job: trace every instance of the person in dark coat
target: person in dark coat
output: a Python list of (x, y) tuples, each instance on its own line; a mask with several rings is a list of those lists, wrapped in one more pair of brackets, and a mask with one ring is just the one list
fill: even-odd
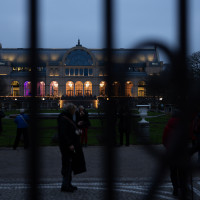
[(198, 165), (200, 165), (200, 112), (198, 112), (194, 114), (193, 119), (191, 125), (191, 135), (193, 147), (192, 146), (191, 154), (193, 154), (197, 152), (198, 152)]
[(2, 118), (6, 117), (5, 116), (5, 114), (2, 110), (0, 106), (0, 135), (3, 130), (2, 123)]
[(15, 141), (13, 146), (13, 150), (17, 150), (16, 149), (20, 141), (22, 135), (23, 135), (24, 145), (24, 149), (28, 149), (29, 143), (28, 129), (29, 125), (29, 117), (28, 115), (24, 113), (24, 109), (20, 109), (20, 114), (16, 116), (15, 120), (14, 121), (17, 125), (17, 131)]
[(120, 136), (120, 146), (124, 145), (123, 144), (123, 138), (125, 132), (126, 140), (126, 146), (129, 146), (129, 140), (130, 132), (131, 116), (129, 109), (126, 105), (122, 105), (119, 111), (119, 120), (118, 125)]
[[(175, 110), (172, 114), (172, 116), (169, 120), (164, 129), (163, 134), (162, 140), (165, 147), (170, 156), (169, 165), (170, 172), (170, 176), (173, 188), (173, 195), (178, 197), (179, 193), (179, 188), (180, 190), (180, 195), (185, 196), (187, 196), (187, 192), (188, 188), (187, 187), (188, 171), (187, 166), (183, 165), (183, 162), (189, 162), (189, 152), (187, 152), (187, 147), (183, 148), (180, 146), (181, 142), (180, 141), (182, 140), (184, 146), (185, 144), (183, 138), (181, 138), (181, 113), (179, 110)], [(188, 141), (189, 139), (189, 132), (188, 134)]]
[(85, 148), (87, 146), (88, 138), (87, 134), (88, 130), (89, 125), (90, 127), (90, 122), (88, 117), (88, 113), (83, 106), (79, 106), (78, 110), (76, 112), (76, 121), (77, 125), (81, 130), (82, 134), (81, 135), (81, 142), (82, 146), (84, 143)]
[(65, 105), (64, 104), (64, 109), (62, 113), (58, 116), (58, 135), (59, 147), (61, 152), (62, 160), (62, 166), (61, 173), (63, 177), (63, 179), (61, 189), (62, 192), (73, 192), (78, 189), (77, 188), (77, 187), (72, 185), (72, 173), (77, 174), (82, 173), (86, 171), (85, 159), (84, 156), (80, 142), (80, 132), (75, 123), (73, 120), (73, 116), (77, 107), (74, 104), (70, 103)]

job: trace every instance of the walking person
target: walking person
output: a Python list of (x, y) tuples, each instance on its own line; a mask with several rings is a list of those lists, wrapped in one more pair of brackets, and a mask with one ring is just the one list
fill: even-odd
[(85, 145), (83, 146), (87, 147), (88, 139), (88, 134), (87, 136), (89, 125), (90, 127), (90, 122), (89, 120), (88, 113), (82, 105), (81, 105), (76, 112), (76, 121), (77, 125), (81, 130), (82, 134), (81, 135), (81, 145)]
[(28, 115), (24, 113), (24, 109), (20, 109), (20, 114), (16, 116), (15, 120), (14, 121), (17, 125), (17, 131), (15, 141), (13, 147), (14, 150), (16, 150), (16, 148), (17, 148), (21, 138), (23, 135), (24, 145), (24, 149), (28, 149), (29, 143), (28, 126), (29, 128), (29, 117)]
[(72, 185), (72, 171), (74, 175), (82, 173), (86, 171), (85, 159), (84, 156), (80, 142), (80, 131), (73, 120), (73, 116), (77, 107), (74, 104), (70, 103), (65, 105), (64, 106), (63, 112), (58, 116), (58, 135), (59, 147), (61, 152), (62, 160), (62, 164), (61, 173), (63, 177), (63, 179), (61, 189), (62, 192), (73, 192), (78, 189), (77, 187)]

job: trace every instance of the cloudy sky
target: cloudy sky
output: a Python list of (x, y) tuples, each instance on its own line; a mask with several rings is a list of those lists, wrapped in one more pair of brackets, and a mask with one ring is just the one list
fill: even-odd
[[(40, 42), (39, 47), (44, 48), (70, 48), (76, 45), (78, 38), (80, 38), (82, 45), (88, 48), (101, 48), (105, 47), (104, 38), (104, 9), (103, 0), (40, 0), (38, 16), (39, 22), (39, 34)], [(175, 48), (177, 45), (178, 37), (177, 0), (114, 0), (114, 15), (115, 19), (114, 24), (114, 40), (116, 48), (132, 48), (142, 41), (149, 39), (158, 39), (171, 48)], [(27, 28), (28, 17), (27, 4), (28, 0), (0, 0), (0, 43), (2, 43), (3, 48), (23, 48), (28, 47), (27, 36), (28, 33)], [(200, 0), (189, 0), (190, 4), (189, 9), (189, 52), (191, 53), (200, 50)]]

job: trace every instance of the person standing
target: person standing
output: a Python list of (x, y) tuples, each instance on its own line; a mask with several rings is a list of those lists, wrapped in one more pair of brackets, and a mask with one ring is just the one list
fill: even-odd
[(24, 149), (28, 149), (29, 143), (28, 129), (29, 125), (28, 122), (29, 124), (29, 117), (28, 115), (24, 113), (24, 109), (20, 109), (20, 114), (16, 116), (15, 120), (14, 121), (17, 125), (17, 131), (15, 141), (13, 147), (14, 150), (16, 150), (16, 148), (17, 148), (21, 138), (21, 136), (23, 136), (24, 144)]
[(81, 143), (83, 146), (83, 143), (86, 148), (87, 146), (88, 138), (87, 134), (88, 130), (88, 128), (90, 125), (89, 116), (88, 118), (88, 113), (83, 106), (79, 106), (78, 111), (76, 113), (76, 122), (78, 126), (81, 130), (82, 134), (81, 135)]
[(118, 125), (120, 137), (120, 146), (124, 145), (123, 144), (123, 136), (125, 132), (126, 138), (126, 146), (129, 146), (129, 142), (130, 138), (129, 140), (130, 132), (131, 120), (131, 116), (128, 106), (124, 105), (123, 104), (119, 111), (119, 120)]
[(183, 129), (181, 129), (181, 118), (182, 114), (179, 110), (175, 110), (172, 114), (172, 116), (169, 120), (164, 129), (162, 139), (164, 147), (165, 147), (170, 159), (169, 162), (170, 176), (173, 188), (173, 196), (177, 196), (181, 195), (183, 198), (187, 197), (188, 191), (187, 183), (188, 181), (188, 172), (189, 154), (189, 150), (187, 146), (185, 146), (189, 140), (189, 132), (188, 135), (188, 140), (183, 134)]
[(78, 189), (77, 188), (77, 187), (72, 185), (72, 171), (74, 175), (82, 173), (86, 171), (86, 167), (84, 155), (82, 149), (82, 147), (80, 143), (80, 132), (75, 123), (73, 120), (73, 116), (77, 107), (74, 104), (70, 103), (65, 105), (64, 106), (63, 112), (59, 115), (57, 120), (58, 124), (58, 138), (59, 146), (62, 158), (62, 164), (61, 173), (63, 177), (62, 185), (61, 188), (61, 192), (73, 192)]
[(198, 152), (198, 165), (200, 165), (200, 112), (197, 112), (192, 122), (192, 129), (191, 127), (192, 132), (193, 133), (191, 133), (193, 137), (192, 136), (193, 141), (192, 154)]

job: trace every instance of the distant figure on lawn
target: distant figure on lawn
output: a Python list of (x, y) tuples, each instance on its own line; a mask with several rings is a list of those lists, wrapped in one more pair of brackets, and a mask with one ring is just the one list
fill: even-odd
[(90, 127), (90, 122), (88, 117), (88, 113), (83, 106), (79, 106), (78, 110), (76, 112), (76, 121), (78, 128), (80, 128), (82, 132), (81, 137), (81, 143), (83, 146), (83, 143), (86, 148), (87, 146), (88, 138), (87, 134), (88, 130), (89, 125)]
[(6, 117), (5, 116), (5, 113), (3, 112), (1, 106), (0, 109), (0, 136), (2, 131), (3, 131), (2, 122), (2, 118)]
[(30, 120), (28, 115), (24, 113), (24, 109), (20, 109), (20, 114), (16, 116), (15, 120), (14, 121), (17, 125), (17, 131), (15, 141), (13, 147), (14, 150), (16, 150), (16, 148), (17, 148), (21, 138), (23, 136), (24, 145), (24, 149), (28, 149), (29, 143), (29, 137), (28, 133), (29, 121)]
[(130, 134), (131, 122), (131, 114), (129, 110), (128, 106), (124, 105), (122, 105), (119, 111), (119, 119), (118, 126), (120, 137), (120, 146), (124, 145), (123, 144), (123, 137), (125, 132), (126, 140), (126, 146), (129, 146), (129, 142), (130, 138), (129, 139)]
[(80, 130), (78, 129), (76, 124), (73, 118), (74, 112), (75, 114), (76, 107), (74, 104), (70, 103), (65, 105), (64, 104), (63, 111), (58, 117), (58, 135), (59, 147), (61, 152), (62, 158), (62, 166), (61, 173), (63, 177), (63, 179), (61, 189), (62, 192), (73, 192), (78, 189), (77, 188), (77, 187), (72, 185), (72, 173), (77, 174), (82, 173), (86, 171), (85, 159), (84, 156), (80, 142)]

